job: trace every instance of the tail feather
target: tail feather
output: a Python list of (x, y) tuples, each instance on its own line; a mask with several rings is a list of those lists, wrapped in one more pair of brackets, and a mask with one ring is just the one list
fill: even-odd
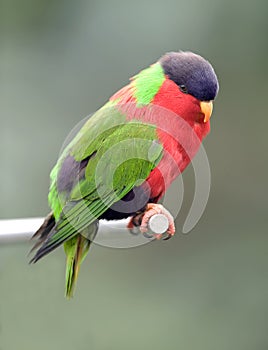
[(37, 241), (34, 245), (30, 251), (30, 253), (31, 253), (43, 244), (46, 240), (52, 229), (54, 228), (55, 224), (55, 219), (53, 214), (52, 212), (48, 214), (43, 223), (40, 227), (35, 233), (32, 237), (31, 239), (36, 239), (37, 237)]
[(96, 221), (90, 225), (79, 234), (64, 243), (64, 248), (67, 259), (66, 262), (66, 274), (65, 295), (68, 299), (72, 297), (74, 293), (75, 287), (79, 272), (81, 264), (88, 253), (89, 249), (91, 243), (94, 239), (98, 229), (98, 221)]
[(31, 237), (37, 239), (37, 241), (31, 250), (30, 253), (34, 250), (38, 248), (38, 249), (34, 256), (30, 261), (30, 263), (34, 263), (63, 243), (64, 243), (64, 249), (67, 257), (66, 264), (66, 277), (65, 294), (67, 298), (71, 298), (73, 295), (81, 264), (88, 253), (91, 241), (93, 241), (98, 229), (98, 222), (97, 220), (83, 230), (81, 234), (77, 232), (74, 237), (64, 241), (60, 241), (55, 244), (51, 246), (47, 244), (49, 240), (53, 235), (56, 231), (56, 226), (55, 219), (53, 213), (50, 213), (45, 219), (43, 223), (36, 233)]
[(79, 234), (79, 235), (69, 240), (64, 243), (64, 249), (67, 257), (66, 264), (66, 278), (65, 291), (65, 295), (68, 299), (72, 297), (74, 293), (75, 287), (79, 272), (81, 264), (88, 252), (90, 245), (91, 241)]

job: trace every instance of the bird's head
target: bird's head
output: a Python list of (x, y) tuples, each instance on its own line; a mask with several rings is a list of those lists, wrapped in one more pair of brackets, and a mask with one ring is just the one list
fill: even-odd
[(199, 103), (201, 113), (204, 115), (203, 121), (206, 122), (209, 120), (212, 113), (213, 105), (213, 100), (216, 98), (219, 88), (218, 80), (213, 68), (209, 62), (202, 57), (191, 52), (171, 52), (164, 55), (159, 61), (163, 69), (166, 76), (171, 80), (177, 84), (182, 94), (192, 95)]

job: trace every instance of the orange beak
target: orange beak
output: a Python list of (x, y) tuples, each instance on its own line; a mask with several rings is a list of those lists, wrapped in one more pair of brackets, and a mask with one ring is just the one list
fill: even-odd
[(213, 109), (213, 105), (212, 101), (201, 101), (200, 104), (201, 112), (205, 115), (204, 122), (204, 123), (208, 122), (211, 116)]

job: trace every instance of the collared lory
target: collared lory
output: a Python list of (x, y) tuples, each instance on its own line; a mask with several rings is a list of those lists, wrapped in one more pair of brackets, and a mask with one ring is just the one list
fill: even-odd
[(173, 217), (162, 205), (157, 203), (170, 184), (186, 167), (197, 152), (202, 140), (210, 130), (209, 120), (212, 112), (212, 103), (218, 92), (218, 81), (215, 73), (209, 62), (200, 56), (190, 52), (170, 52), (161, 57), (156, 63), (145, 69), (131, 79), (130, 83), (111, 97), (109, 101), (84, 124), (63, 152), (51, 173), (51, 184), (48, 199), (52, 211), (34, 236), (39, 239), (33, 249), (39, 248), (31, 262), (36, 262), (63, 243), (67, 258), (66, 267), (66, 297), (72, 297), (80, 266), (98, 229), (98, 219), (112, 220), (130, 217), (129, 228), (139, 225), (142, 232), (148, 231), (148, 220), (156, 213), (161, 213), (167, 216), (169, 225), (167, 233), (169, 237), (174, 236), (175, 230)]

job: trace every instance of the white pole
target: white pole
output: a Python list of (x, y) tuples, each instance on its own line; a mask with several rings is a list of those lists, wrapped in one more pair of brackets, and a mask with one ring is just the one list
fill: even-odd
[[(126, 227), (129, 219), (124, 220), (119, 220), (109, 221), (101, 220), (99, 224), (99, 229), (96, 237), (94, 241), (98, 244), (116, 248), (130, 247), (144, 244), (149, 242), (153, 238), (149, 236), (145, 237), (141, 234), (135, 235), (130, 234)], [(44, 218), (24, 218), (22, 219), (10, 219), (0, 220), (0, 244), (28, 241), (43, 222)], [(149, 220), (149, 227), (152, 233), (158, 234), (162, 234), (167, 231), (168, 225), (168, 220), (163, 214), (156, 214)]]

